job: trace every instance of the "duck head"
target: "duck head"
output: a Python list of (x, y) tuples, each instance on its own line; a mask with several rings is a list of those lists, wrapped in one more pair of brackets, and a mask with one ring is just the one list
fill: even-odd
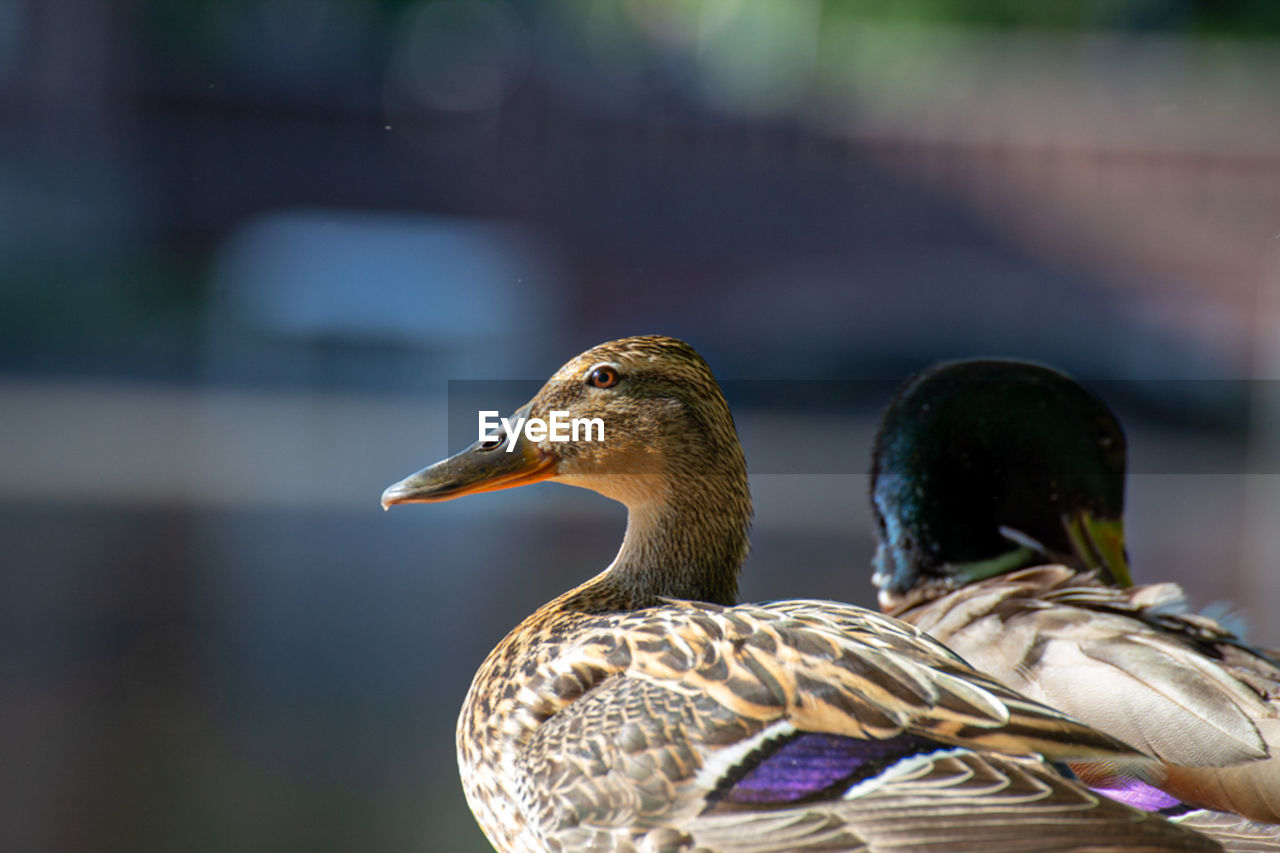
[(1039, 365), (1018, 361), (974, 360), (939, 364), (907, 382), (881, 417), (872, 452), (871, 498), (878, 542), (873, 574), (883, 607), (893, 608), (912, 593), (932, 587), (944, 589), (1041, 563), (1061, 562), (1083, 570), (1097, 570), (1104, 580), (1124, 587), (1131, 583), (1124, 549), (1123, 514), (1126, 445), (1122, 426), (1102, 401), (1066, 375)]
[(560, 434), (571, 434), (574, 420), (582, 427), (577, 440), (557, 441), (549, 434), (521, 429), (516, 435), (495, 434), (388, 487), (381, 497), (384, 508), (403, 503), (444, 501), (473, 494), (549, 481), (587, 488), (624, 503), (629, 509), (627, 535), (611, 570), (615, 578), (630, 577), (631, 592), (646, 600), (658, 595), (731, 603), (736, 596), (738, 571), (746, 553), (746, 532), (752, 515), (745, 461), (728, 405), (708, 365), (688, 343), (664, 336), (651, 335), (620, 339), (591, 348), (563, 365), (527, 404), (506, 420), (514, 426), (520, 418), (565, 424)]

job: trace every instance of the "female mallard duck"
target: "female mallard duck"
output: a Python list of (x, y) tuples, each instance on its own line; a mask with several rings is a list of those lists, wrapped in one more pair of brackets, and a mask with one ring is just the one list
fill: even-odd
[[(882, 416), (873, 451), (871, 494), (879, 537), (874, 576), (883, 610), (919, 627), (1004, 683), (1146, 751), (1165, 764), (1164, 790), (1183, 802), (1272, 823), (1280, 822), (1280, 663), (1209, 618), (1187, 611), (1180, 588), (1171, 583), (1131, 587), (1122, 528), (1126, 448), (1122, 427), (1106, 405), (1068, 377), (1045, 367), (1010, 361), (967, 361), (936, 366), (905, 385)], [(1280, 827), (1268, 827), (1273, 847), (1280, 850)]]
[(853, 606), (809, 600), (734, 606), (751, 513), (745, 464), (730, 412), (710, 369), (687, 343), (650, 335), (599, 345), (567, 363), (517, 415), (547, 419), (553, 410), (604, 421), (604, 441), (538, 442), (522, 430), (509, 451), (504, 436), (478, 443), (387, 488), (383, 505), (441, 500), (548, 480), (586, 487), (628, 505), (626, 537), (614, 562), (599, 575), (543, 606), (511, 632), (483, 662), (467, 695), (458, 724), (458, 755), (467, 799), (484, 832), (499, 851), (650, 851), (654, 853), (766, 853), (770, 851), (920, 851), (1215, 850), (1213, 841), (1160, 818), (1096, 795), (1044, 761), (1070, 761), (1116, 774), (1137, 755), (1129, 747), (999, 685), (911, 626)]

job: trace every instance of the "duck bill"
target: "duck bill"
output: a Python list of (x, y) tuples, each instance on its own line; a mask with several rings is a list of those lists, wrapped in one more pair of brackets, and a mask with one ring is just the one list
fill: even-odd
[(482, 448), (478, 442), (457, 454), (425, 468), (388, 487), (382, 494), (381, 502), (384, 510), (395, 504), (438, 502), (479, 493), (523, 486), (549, 479), (556, 474), (556, 461), (521, 436), (509, 453), (503, 443), (495, 448)]
[(1105, 581), (1117, 587), (1130, 587), (1132, 583), (1125, 548), (1123, 518), (1102, 518), (1088, 511), (1082, 510), (1064, 518), (1064, 525), (1076, 555), (1088, 567), (1097, 569)]

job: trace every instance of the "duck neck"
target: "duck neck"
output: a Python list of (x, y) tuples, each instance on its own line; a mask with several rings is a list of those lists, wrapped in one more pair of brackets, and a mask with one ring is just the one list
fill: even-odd
[(602, 573), (579, 589), (579, 605), (594, 610), (630, 610), (656, 605), (663, 597), (729, 605), (737, 602), (739, 573), (748, 551), (748, 531), (752, 510), (745, 474), (694, 475), (677, 483), (663, 482), (645, 500), (629, 502), (628, 524), (623, 542), (614, 562)]

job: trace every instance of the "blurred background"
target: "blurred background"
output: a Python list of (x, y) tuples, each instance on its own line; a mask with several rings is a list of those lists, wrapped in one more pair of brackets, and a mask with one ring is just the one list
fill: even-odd
[[(552, 485), (382, 514), (377, 501), (384, 486), (473, 439), (448, 424), (460, 381), (539, 380), (584, 348), (621, 335), (661, 331), (693, 342), (726, 382), (750, 461), (758, 506), (745, 597), (825, 596), (871, 604), (865, 461), (875, 415), (901, 379), (938, 358), (989, 354), (1038, 358), (1078, 375), (1121, 411), (1131, 437), (1130, 548), (1138, 580), (1179, 579), (1198, 605), (1234, 601), (1258, 641), (1280, 645), (1280, 99), (1280, 6), (1268, 0), (1041, 0), (543, 0), (0, 0), (0, 598), (0, 847), (36, 851), (476, 851), (487, 849), (464, 804), (454, 766), (453, 721), (474, 669), (496, 641), (534, 607), (606, 565), (622, 536), (624, 510), (592, 494)], [(478, 383), (484, 408), (512, 410), (530, 390)]]

